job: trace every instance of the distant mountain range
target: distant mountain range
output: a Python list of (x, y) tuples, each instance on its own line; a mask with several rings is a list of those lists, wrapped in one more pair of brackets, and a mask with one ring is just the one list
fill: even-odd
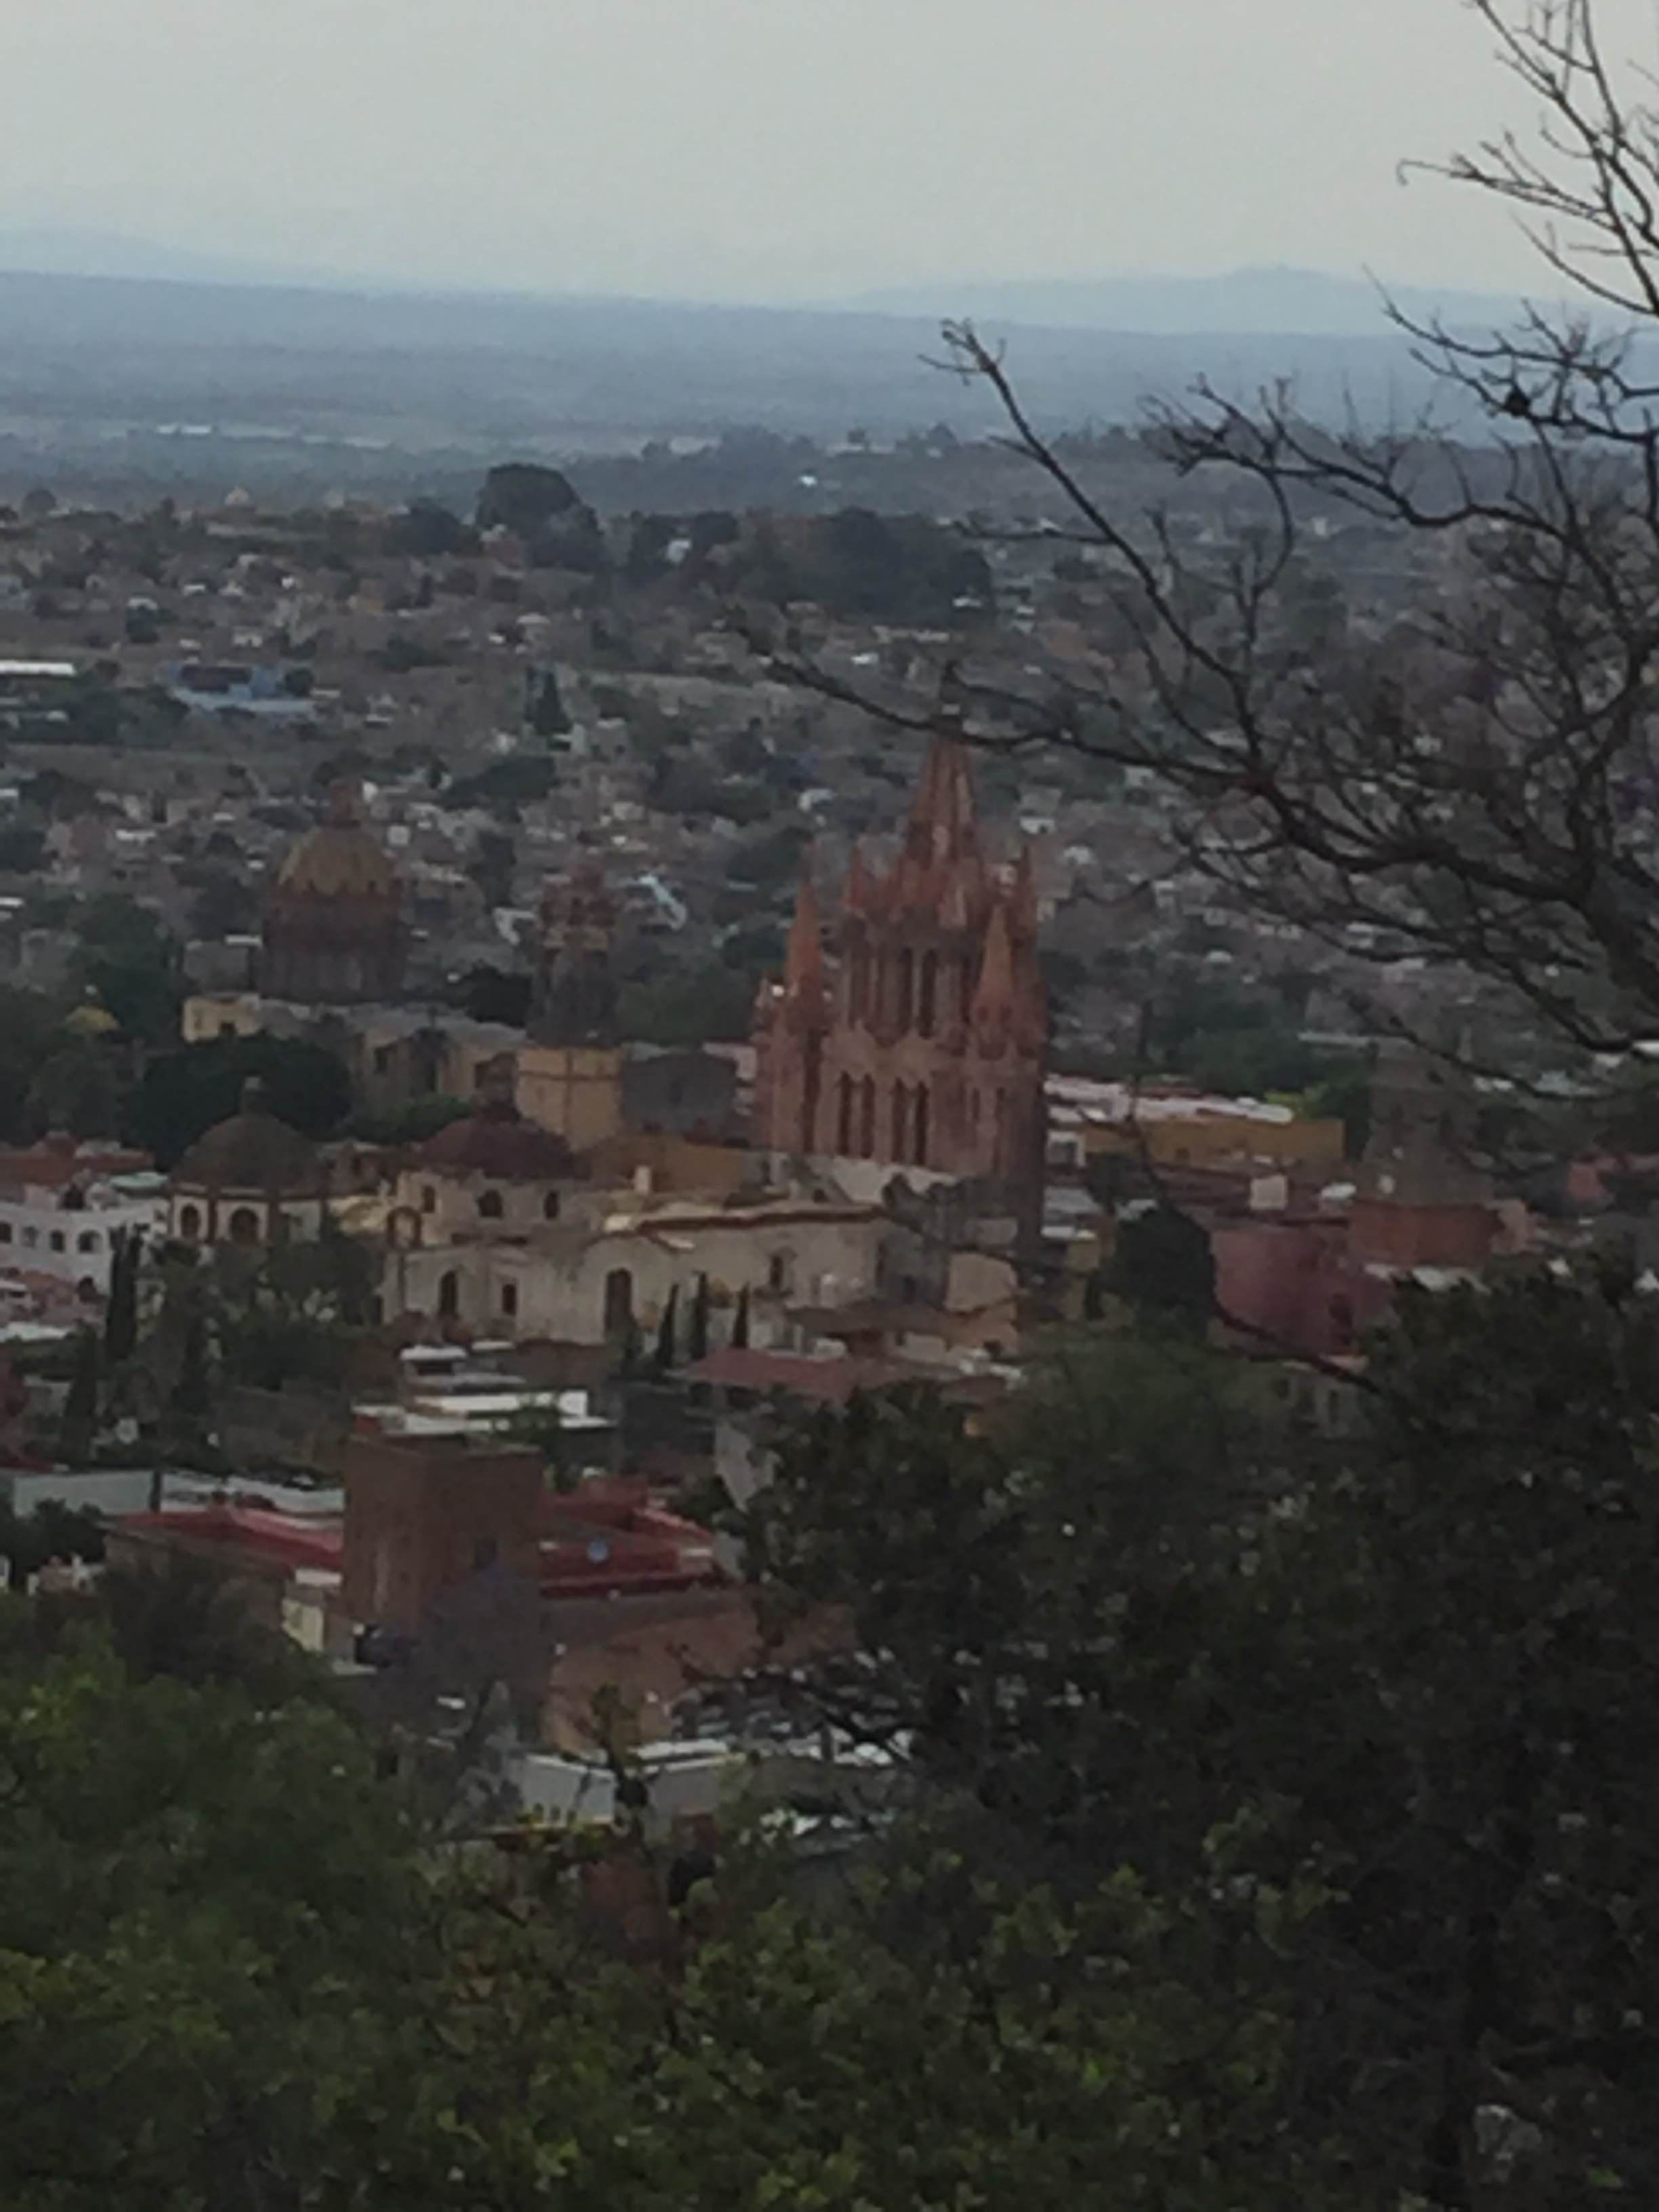
[(1513, 319), (1518, 301), (1501, 295), (1407, 286), (1392, 287), (1304, 270), (1268, 267), (1204, 276), (1121, 276), (1091, 280), (964, 281), (958, 285), (884, 289), (860, 295), (846, 304), (859, 311), (934, 316), (969, 316), (989, 321), (1052, 328), (1095, 329), (1158, 336), (1210, 335), (1376, 337), (1388, 331), (1387, 300), (1392, 299), (1407, 317), (1422, 323), (1437, 315), (1452, 325), (1489, 329)]
[(0, 229), (0, 272), (66, 277), (108, 278), (245, 286), (294, 285), (355, 289), (351, 279), (315, 266), (286, 265), (201, 252), (123, 234), (86, 229), (39, 226)]
[[(1158, 336), (1378, 337), (1388, 331), (1383, 288), (1373, 283), (1297, 268), (1261, 267), (1212, 276), (1117, 275), (1092, 279), (975, 279), (878, 289), (846, 300), (790, 303), (780, 312), (831, 312), (939, 319), (966, 315), (988, 322), (1063, 330), (1094, 330)], [(370, 279), (317, 266), (279, 264), (204, 253), (115, 233), (40, 227), (0, 230), (0, 272), (245, 287), (296, 287), (334, 292), (453, 297), (472, 296), (464, 289)], [(1437, 313), (1458, 325), (1489, 328), (1512, 317), (1517, 302), (1502, 295), (1403, 286), (1385, 289), (1407, 314), (1419, 320)], [(567, 295), (526, 293), (515, 296), (544, 304)]]
[[(129, 255), (128, 273), (30, 273), (5, 264), (44, 258), (56, 234), (0, 233), (0, 485), (25, 489), (45, 476), (82, 483), (298, 481), (385, 491), (434, 471), (472, 479), (480, 463), (508, 453), (567, 459), (634, 450), (647, 440), (710, 439), (738, 427), (836, 441), (854, 426), (880, 439), (946, 421), (960, 437), (980, 437), (1002, 425), (990, 391), (939, 372), (940, 317), (969, 313), (1000, 336), (1028, 414), (1048, 429), (1136, 422), (1149, 398), (1179, 395), (1200, 378), (1245, 403), (1285, 381), (1312, 419), (1400, 425), (1437, 401), (1444, 419), (1478, 435), (1481, 426), (1431, 378), (1364, 285), (1302, 272), (1264, 270), (1213, 279), (1121, 278), (1085, 285), (1026, 283), (872, 295), (857, 305), (775, 307), (604, 298), (383, 289), (210, 263), (116, 241), (78, 240), (87, 263)], [(1406, 294), (1404, 307), (1488, 330), (1513, 309), (1499, 296)]]

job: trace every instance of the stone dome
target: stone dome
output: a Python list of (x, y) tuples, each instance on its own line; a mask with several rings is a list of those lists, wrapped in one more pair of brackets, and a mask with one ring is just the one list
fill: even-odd
[(258, 1192), (272, 1196), (316, 1196), (326, 1190), (326, 1173), (319, 1147), (269, 1110), (262, 1085), (256, 1077), (245, 1085), (240, 1112), (207, 1130), (181, 1157), (170, 1178), (174, 1188), (212, 1191)]
[(420, 1147), (416, 1157), (422, 1167), (454, 1177), (475, 1176), (502, 1182), (542, 1182), (571, 1178), (574, 1172), (574, 1158), (564, 1139), (523, 1117), (510, 1102), (493, 1099), (471, 1113), (451, 1121)]
[(355, 789), (343, 782), (331, 793), (329, 817), (299, 840), (286, 857), (270, 889), (264, 921), (261, 988), (267, 996), (306, 1004), (328, 1005), (396, 1000), (401, 990), (406, 946), (401, 879), (390, 858), (356, 818)]
[(325, 899), (348, 898), (398, 900), (402, 891), (398, 874), (389, 857), (356, 817), (355, 796), (348, 785), (338, 785), (331, 794), (329, 817), (302, 836), (286, 855), (276, 879), (280, 892)]

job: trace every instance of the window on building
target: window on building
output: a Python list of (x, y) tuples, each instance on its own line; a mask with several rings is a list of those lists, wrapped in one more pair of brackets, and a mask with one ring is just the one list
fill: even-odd
[(853, 948), (850, 962), (848, 991), (848, 1019), (854, 1024), (862, 1024), (867, 1018), (870, 970), (869, 955), (866, 946), (860, 943)]
[(234, 1038), (239, 1034), (236, 1024), (232, 1020), (221, 1020), (218, 1028), (218, 1036), (222, 1038)]
[(850, 1075), (843, 1074), (839, 1079), (837, 1093), (837, 1127), (836, 1151), (842, 1158), (851, 1154), (853, 1143), (854, 1098), (854, 1081)]
[(76, 1239), (76, 1249), (79, 1253), (87, 1254), (94, 1252), (99, 1249), (100, 1239), (98, 1232), (92, 1231), (80, 1232)]
[(383, 1076), (389, 1072), (392, 1065), (393, 1048), (390, 1045), (383, 1045), (374, 1048), (373, 1055), (373, 1066), (374, 1074)]
[(500, 1291), (500, 1311), (504, 1318), (515, 1318), (518, 1312), (519, 1302), (518, 1284), (512, 1282), (507, 1282), (501, 1285)]
[(774, 1292), (788, 1296), (793, 1287), (794, 1267), (793, 1254), (787, 1249), (775, 1251), (769, 1255), (768, 1265), (768, 1286)]
[(478, 1217), (486, 1219), (501, 1219), (504, 1213), (504, 1201), (501, 1191), (488, 1188), (480, 1196), (477, 1202)]
[(240, 1206), (231, 1211), (227, 1225), (227, 1231), (230, 1243), (246, 1247), (259, 1243), (260, 1225), (258, 1212), (251, 1206)]
[(560, 1217), (561, 1206), (561, 1194), (556, 1190), (550, 1190), (544, 1194), (542, 1207), (543, 1218), (550, 1222), (556, 1220)]
[(919, 1006), (917, 1026), (921, 1035), (930, 1037), (934, 1032), (937, 1021), (939, 974), (939, 955), (931, 950), (924, 954), (921, 963)]
[(199, 1208), (191, 1203), (181, 1206), (178, 1218), (178, 1231), (181, 1238), (190, 1242), (198, 1241), (201, 1234), (201, 1217)]
[(860, 1087), (859, 1155), (866, 1158), (873, 1158), (875, 1150), (876, 1100), (876, 1085), (873, 1077), (866, 1076), (862, 1080)]
[(13, 1225), (9, 1222), (0, 1221), (0, 1244), (9, 1244), (13, 1240)]
[(924, 1084), (917, 1085), (914, 1094), (912, 1117), (913, 1158), (916, 1164), (926, 1166), (928, 1162), (930, 1142), (930, 1098), (927, 1086)]
[(896, 1161), (906, 1161), (909, 1156), (910, 1127), (909, 1094), (907, 1086), (902, 1083), (894, 1083), (891, 1095), (890, 1140), (891, 1157)]
[(900, 953), (898, 965), (898, 1000), (896, 1011), (897, 1025), (901, 1031), (908, 1031), (912, 1026), (915, 1016), (915, 964), (913, 951), (907, 947)]
[(64, 1253), (66, 1249), (66, 1238), (64, 1231), (55, 1231), (49, 1234), (49, 1249), (55, 1253)]
[(422, 1188), (420, 1202), (421, 1211), (424, 1213), (430, 1213), (435, 1211), (437, 1203), (436, 1191), (433, 1186), (428, 1185)]
[(459, 1275), (453, 1269), (447, 1272), (440, 1278), (438, 1287), (438, 1312), (441, 1318), (455, 1318), (459, 1310)]
[(633, 1319), (633, 1280), (630, 1270), (615, 1269), (607, 1273), (604, 1289), (603, 1322), (605, 1337), (613, 1340), (624, 1336), (631, 1327)]

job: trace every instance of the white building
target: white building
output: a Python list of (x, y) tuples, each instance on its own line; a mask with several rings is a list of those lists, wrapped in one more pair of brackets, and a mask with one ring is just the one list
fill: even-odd
[(49, 1138), (35, 1148), (0, 1154), (0, 1273), (49, 1277), (82, 1292), (88, 1298), (106, 1295), (115, 1243), (121, 1233), (133, 1231), (149, 1238), (165, 1232), (167, 1211), (164, 1178), (135, 1166), (135, 1156), (100, 1146), (77, 1146), (69, 1138)]

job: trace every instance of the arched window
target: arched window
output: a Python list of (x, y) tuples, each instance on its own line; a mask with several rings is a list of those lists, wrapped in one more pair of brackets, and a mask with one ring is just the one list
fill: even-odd
[(939, 955), (930, 949), (923, 956), (921, 970), (920, 1000), (917, 1026), (921, 1035), (930, 1037), (934, 1032), (937, 1021), (939, 974)]
[(260, 1228), (258, 1215), (252, 1207), (240, 1206), (233, 1210), (228, 1218), (226, 1231), (231, 1243), (242, 1246), (254, 1245), (259, 1242)]
[(896, 1082), (892, 1088), (890, 1136), (891, 1158), (902, 1163), (909, 1158), (910, 1125), (910, 1100), (907, 1085)]
[(873, 1077), (865, 1076), (860, 1085), (859, 1152), (860, 1158), (873, 1158), (875, 1148), (876, 1086)]
[(544, 1194), (542, 1206), (542, 1214), (545, 1221), (552, 1222), (559, 1218), (561, 1208), (560, 1194), (556, 1190), (550, 1190)]
[(440, 1279), (438, 1287), (438, 1312), (441, 1318), (455, 1318), (459, 1310), (459, 1275), (455, 1270), (448, 1270)]
[(843, 1158), (851, 1154), (853, 1143), (854, 1081), (850, 1075), (843, 1073), (839, 1079), (837, 1096), (837, 1127), (836, 1152)]
[(185, 1204), (180, 1209), (178, 1218), (178, 1230), (181, 1238), (191, 1242), (198, 1241), (201, 1234), (201, 1215), (198, 1207), (192, 1204)]
[(480, 1196), (477, 1202), (477, 1212), (480, 1218), (486, 1219), (501, 1219), (504, 1215), (504, 1204), (502, 1195), (498, 1190), (487, 1189)]
[(513, 1282), (505, 1282), (500, 1287), (500, 1310), (502, 1316), (510, 1319), (517, 1316), (519, 1301), (518, 1284)]
[(915, 1017), (915, 964), (914, 953), (908, 947), (900, 952), (898, 966), (898, 1003), (896, 1012), (897, 1026), (901, 1031), (909, 1030)]
[(424, 1213), (431, 1213), (436, 1210), (437, 1198), (434, 1188), (429, 1184), (422, 1188), (420, 1200), (421, 1211)]
[(930, 1097), (927, 1084), (921, 1084), (915, 1090), (912, 1116), (913, 1158), (916, 1165), (927, 1165), (930, 1144)]
[(633, 1280), (630, 1270), (623, 1268), (611, 1271), (606, 1275), (604, 1293), (603, 1321), (605, 1335), (612, 1340), (626, 1335), (633, 1322)]
[(99, 1249), (100, 1240), (97, 1231), (89, 1231), (81, 1232), (76, 1237), (76, 1251), (82, 1253), (92, 1253)]

